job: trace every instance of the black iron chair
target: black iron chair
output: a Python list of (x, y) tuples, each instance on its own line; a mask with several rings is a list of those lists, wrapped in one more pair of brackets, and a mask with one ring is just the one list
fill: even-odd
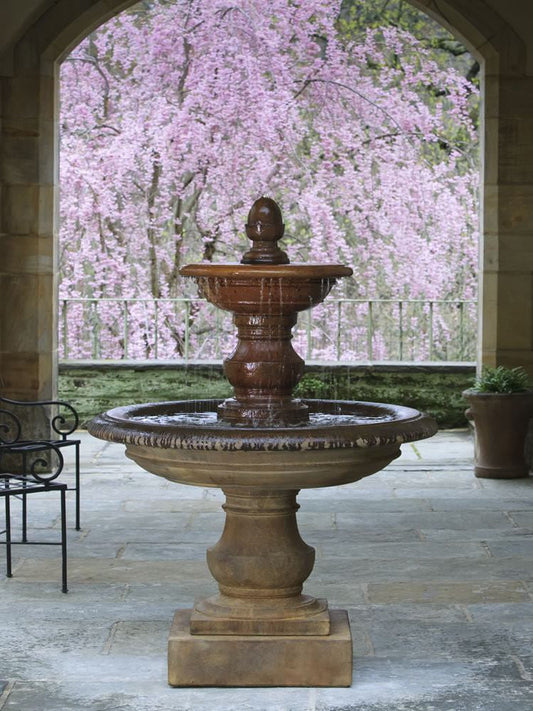
[[(0, 445), (8, 445), (12, 451), (24, 455), (35, 440), (48, 443), (58, 449), (71, 446), (75, 447), (75, 485), (66, 488), (75, 492), (75, 529), (80, 531), (80, 440), (70, 437), (79, 426), (79, 419), (76, 410), (68, 403), (61, 401), (21, 401), (0, 397)], [(28, 427), (23, 425), (24, 415), (32, 416), (42, 419), (41, 426), (49, 432), (46, 436), (37, 435), (34, 439)], [(22, 458), (22, 473), (27, 466)]]
[[(0, 445), (0, 495), (5, 501), (5, 528), (0, 534), (5, 534), (5, 540), (0, 540), (6, 547), (6, 574), (8, 578), (12, 577), (12, 545), (61, 545), (62, 557), (62, 592), (67, 593), (67, 546), (66, 523), (66, 495), (67, 485), (56, 481), (63, 468), (63, 456), (60, 448), (46, 441), (26, 442), (22, 445), (4, 444)], [(59, 492), (60, 498), (60, 541), (28, 540), (27, 497), (37, 493), (42, 493)], [(20, 540), (12, 540), (11, 501), (13, 497), (20, 500), (22, 504), (22, 534)], [(8, 455), (12, 463), (14, 454), (20, 456), (23, 463), (22, 467), (17, 467), (17, 473), (5, 472), (4, 455)]]

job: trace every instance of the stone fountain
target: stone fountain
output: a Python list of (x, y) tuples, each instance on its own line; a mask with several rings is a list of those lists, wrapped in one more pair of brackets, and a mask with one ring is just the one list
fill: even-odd
[(196, 279), (201, 295), (218, 307), (234, 313), (238, 344), (223, 369), (234, 389), (234, 397), (219, 403), (201, 400), (143, 404), (117, 408), (93, 419), (88, 430), (96, 437), (126, 444), (126, 454), (147, 471), (174, 481), (204, 487), (220, 487), (226, 496), (224, 529), (219, 542), (207, 551), (207, 564), (219, 587), (219, 595), (196, 601), (192, 610), (177, 610), (169, 635), (168, 656), (169, 683), (174, 686), (350, 686), (352, 677), (352, 643), (347, 612), (328, 609), (328, 602), (302, 593), (303, 584), (314, 567), (314, 550), (301, 539), (296, 520), (298, 490), (305, 488), (334, 486), (356, 481), (378, 471), (400, 455), (400, 444), (432, 436), (436, 430), (435, 421), (415, 410), (395, 405), (360, 402), (293, 399), (292, 391), (303, 373), (304, 363), (291, 346), (291, 332), (299, 313), (322, 302), (338, 279), (353, 274), (346, 266), (292, 264), (277, 244), (284, 230), (279, 206), (271, 199), (259, 198), (249, 213), (246, 231), (253, 245), (238, 264), (196, 264), (183, 267), (180, 274)]

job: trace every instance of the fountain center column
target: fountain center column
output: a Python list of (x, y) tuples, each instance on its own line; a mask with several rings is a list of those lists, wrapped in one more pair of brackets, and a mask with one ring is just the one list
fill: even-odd
[(330, 631), (330, 620), (326, 601), (302, 594), (302, 588), (314, 565), (315, 551), (302, 540), (297, 527), (296, 512), (299, 507), (296, 501), (297, 490), (267, 490), (239, 487), (224, 488), (226, 520), (224, 530), (218, 543), (207, 551), (208, 567), (219, 585), (220, 594), (196, 603), (191, 617), (190, 634), (291, 635), (328, 635)]
[(292, 392), (304, 372), (304, 361), (292, 347), (292, 329), (298, 319), (295, 313), (286, 314), (278, 313), (256, 315), (248, 314), (236, 314), (233, 319), (237, 329), (238, 344), (232, 355), (224, 363), (224, 372), (234, 389), (235, 398), (226, 400), (219, 408), (219, 414), (226, 422), (256, 426), (275, 424), (279, 426), (301, 424), (308, 421), (308, 408), (301, 401), (292, 399)]

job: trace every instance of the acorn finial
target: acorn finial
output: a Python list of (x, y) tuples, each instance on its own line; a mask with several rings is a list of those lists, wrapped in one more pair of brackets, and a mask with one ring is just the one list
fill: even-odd
[(241, 263), (248, 264), (286, 264), (290, 262), (286, 253), (278, 247), (277, 242), (283, 236), (284, 228), (280, 207), (272, 198), (262, 197), (255, 201), (249, 213), (246, 228), (246, 234), (253, 243), (253, 247), (242, 256)]

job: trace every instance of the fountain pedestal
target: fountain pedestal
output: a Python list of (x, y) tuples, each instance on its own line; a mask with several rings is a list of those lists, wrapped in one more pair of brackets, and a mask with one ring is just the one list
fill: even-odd
[(301, 539), (296, 522), (296, 491), (233, 487), (224, 488), (226, 520), (220, 541), (207, 551), (208, 567), (219, 585), (220, 595), (197, 601), (192, 611), (177, 611), (169, 637), (169, 684), (177, 686), (219, 685), (224, 686), (349, 686), (351, 682), (352, 658), (352, 640), (346, 611), (329, 611), (327, 601), (302, 594), (303, 581), (311, 574), (316, 552)]
[(299, 507), (296, 501), (297, 491), (236, 487), (224, 489), (227, 501), (223, 507), (226, 513), (225, 527), (219, 542), (207, 551), (207, 560), (210, 571), (219, 584), (220, 595), (196, 602), (191, 618), (190, 630), (192, 634), (288, 635), (327, 635), (331, 631), (327, 602), (302, 594), (303, 584), (314, 567), (315, 551), (301, 539), (296, 522), (296, 512)]

